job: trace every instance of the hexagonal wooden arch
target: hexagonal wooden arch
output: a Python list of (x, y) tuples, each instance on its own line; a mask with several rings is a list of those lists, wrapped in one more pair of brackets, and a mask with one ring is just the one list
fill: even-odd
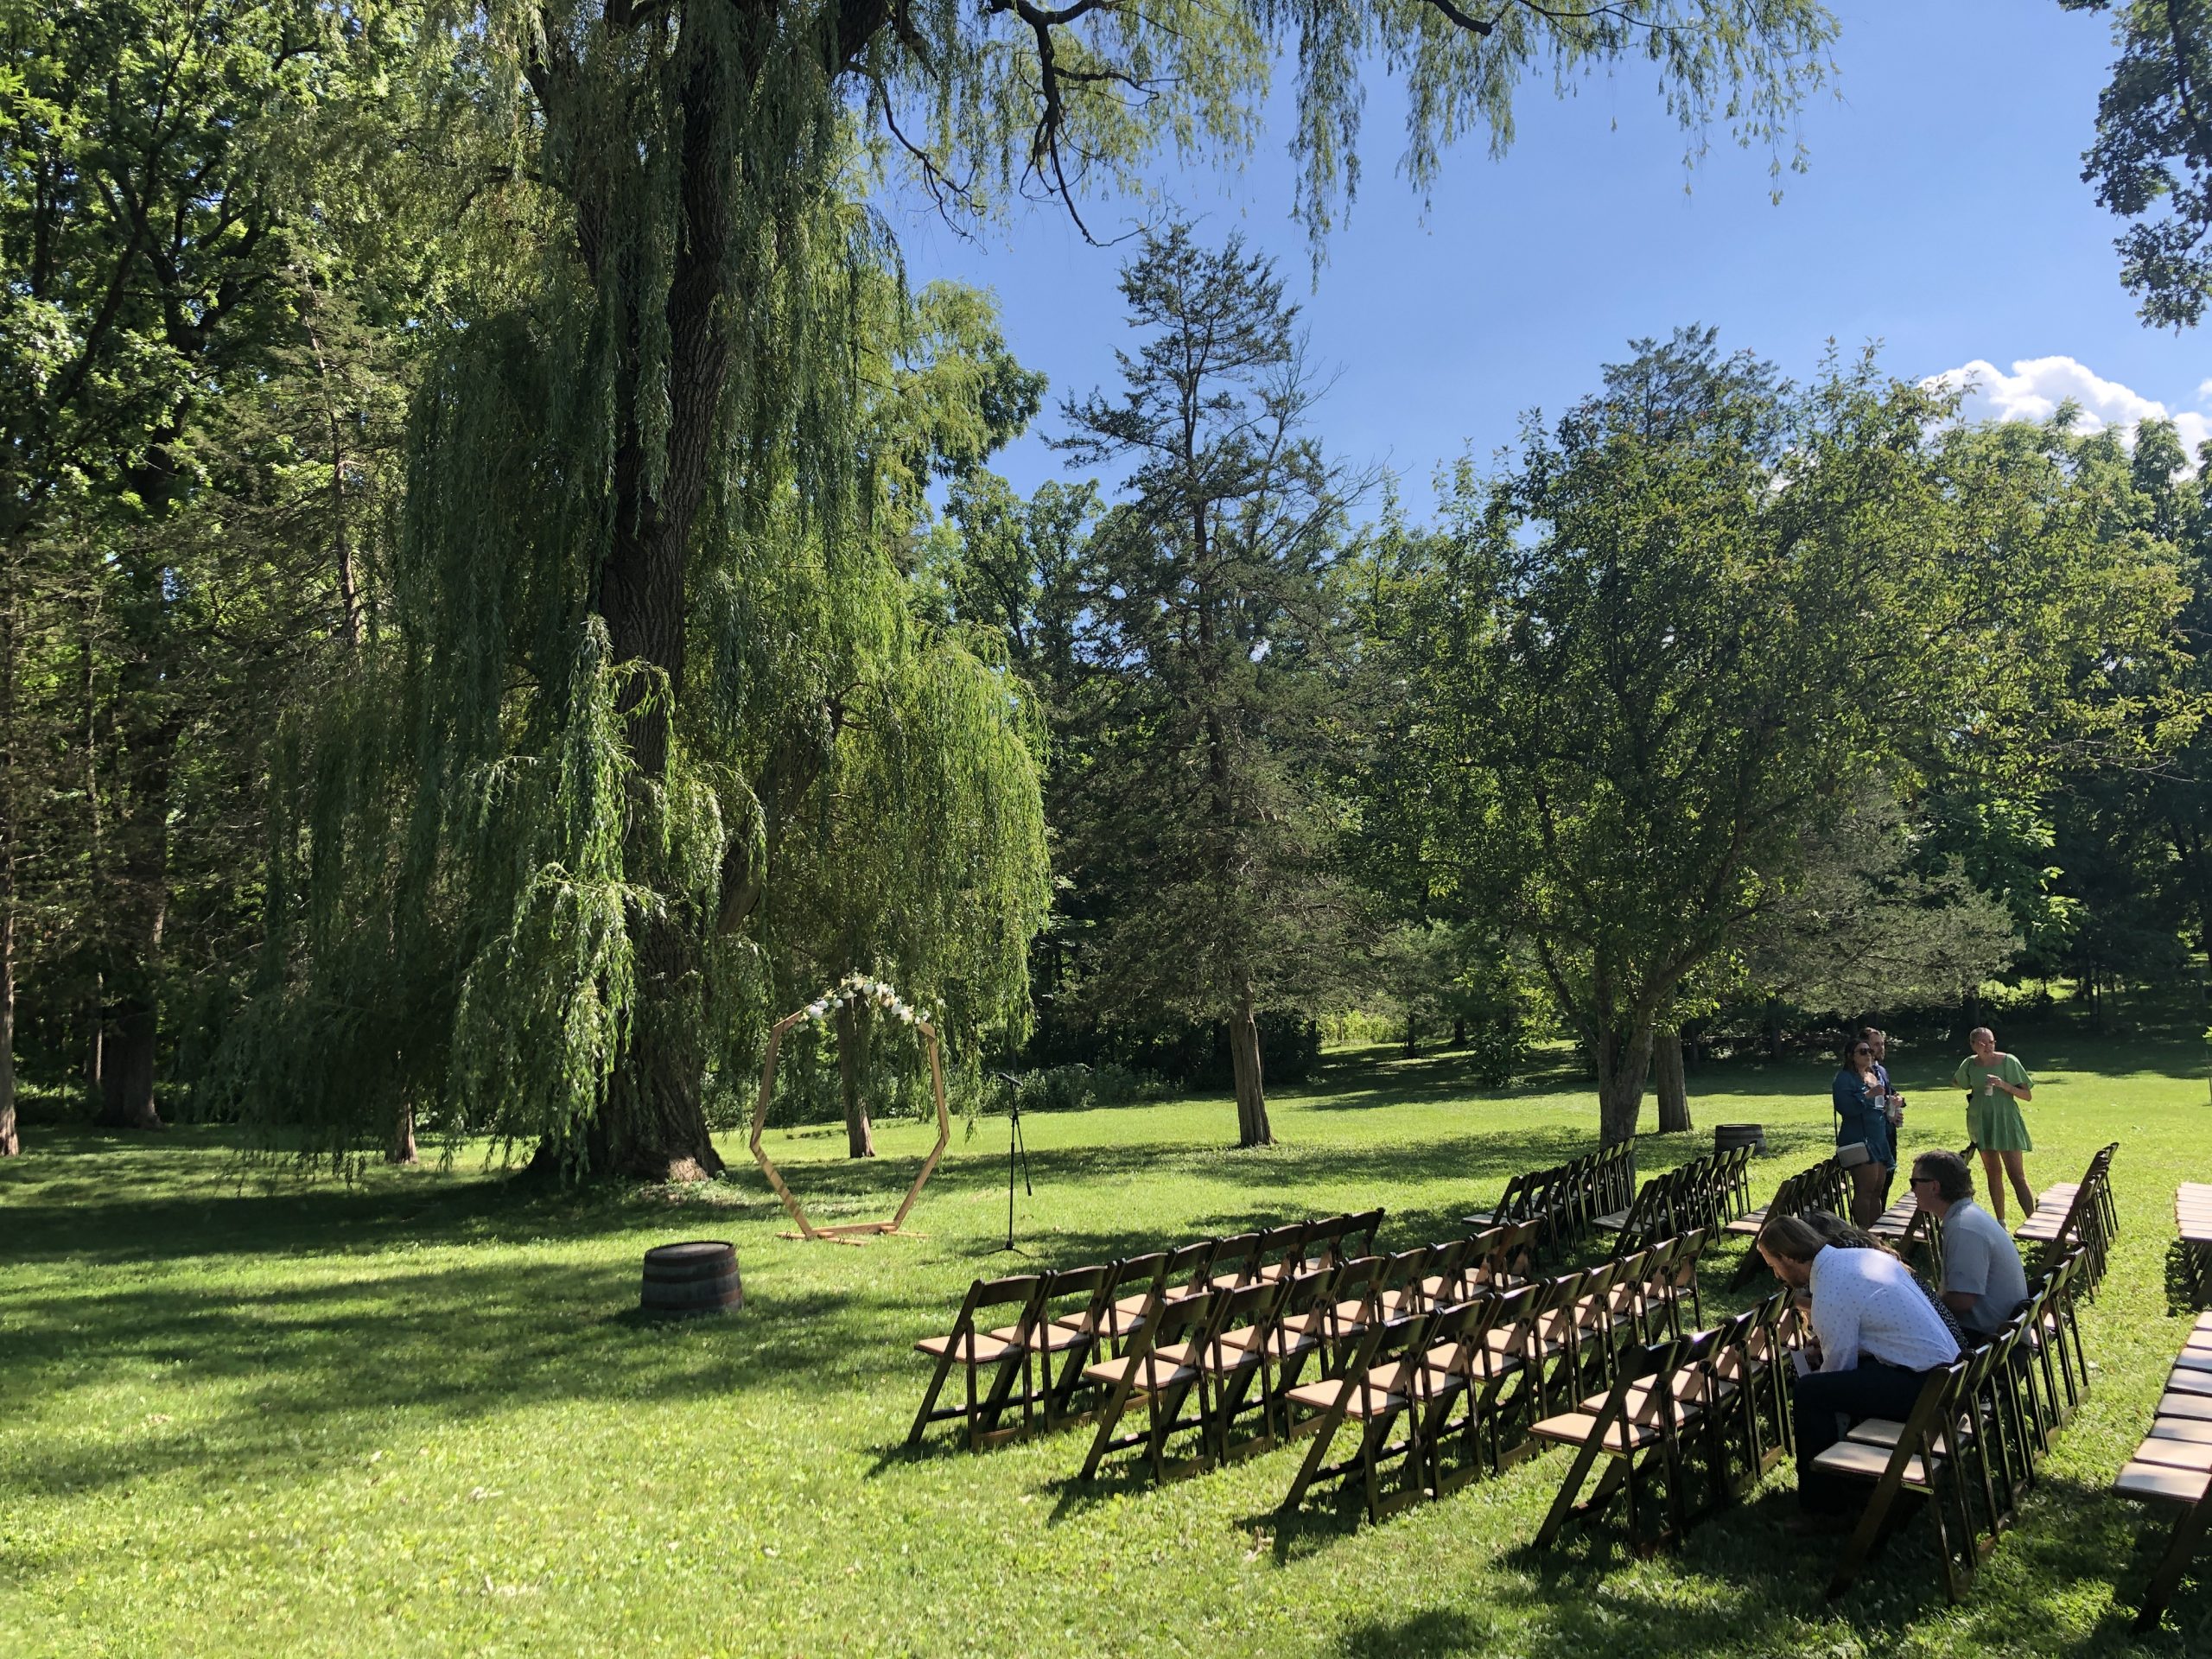
[(949, 1143), (950, 1124), (938, 1034), (927, 1020), (917, 1015), (912, 1022), (926, 1045), (938, 1128), (938, 1138), (894, 1215), (889, 1220), (817, 1227), (812, 1224), (760, 1143), (766, 1114), (772, 1096), (778, 1053), (783, 1034), (808, 1017), (804, 1007), (784, 1017), (770, 1029), (760, 1089), (749, 1141), (751, 1152), (799, 1230), (781, 1236), (859, 1244), (874, 1236), (899, 1231)]

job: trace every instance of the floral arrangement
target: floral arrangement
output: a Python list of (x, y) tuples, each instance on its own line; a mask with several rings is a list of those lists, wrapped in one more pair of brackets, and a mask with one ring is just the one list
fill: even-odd
[(836, 1008), (849, 1004), (866, 1005), (908, 1026), (927, 1020), (927, 1012), (909, 1005), (888, 982), (855, 971), (846, 976), (833, 990), (808, 1005), (804, 1011), (810, 1023), (822, 1024)]

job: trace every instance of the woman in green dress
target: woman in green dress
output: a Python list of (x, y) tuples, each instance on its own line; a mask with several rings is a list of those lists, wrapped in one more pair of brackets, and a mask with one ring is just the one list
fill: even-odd
[(2037, 1201), (2024, 1173), (2024, 1156), (2033, 1146), (2018, 1103), (2032, 1100), (2032, 1081), (2016, 1056), (1998, 1052), (1993, 1031), (1980, 1027), (1968, 1034), (1973, 1054), (1959, 1065), (1954, 1084), (1967, 1090), (1967, 1119), (1969, 1136), (1981, 1154), (1992, 1212), (2000, 1223), (2005, 1219), (2005, 1185), (2008, 1181), (2025, 1216), (2033, 1214)]

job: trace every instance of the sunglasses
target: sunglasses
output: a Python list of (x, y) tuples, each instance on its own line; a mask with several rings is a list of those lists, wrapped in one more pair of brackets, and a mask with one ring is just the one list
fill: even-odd
[(1856, 1054), (1871, 1054), (1872, 1051), (1869, 1046), (1860, 1044), (1853, 1052)]

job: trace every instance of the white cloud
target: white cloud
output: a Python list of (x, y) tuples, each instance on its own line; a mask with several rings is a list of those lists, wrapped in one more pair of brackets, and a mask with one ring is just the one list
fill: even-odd
[[(2132, 439), (2133, 429), (2145, 417), (2171, 420), (2185, 448), (2192, 454), (2212, 435), (2212, 416), (2202, 410), (2175, 410), (2117, 382), (2103, 378), (2070, 356), (2053, 356), (2016, 360), (2009, 375), (1981, 359), (1930, 378), (1925, 384), (1974, 385), (1961, 410), (1963, 419), (2044, 420), (2069, 398), (2082, 410), (2080, 430), (2094, 432), (2109, 426), (2122, 429)], [(2197, 402), (2212, 404), (2212, 378), (2197, 387)]]

